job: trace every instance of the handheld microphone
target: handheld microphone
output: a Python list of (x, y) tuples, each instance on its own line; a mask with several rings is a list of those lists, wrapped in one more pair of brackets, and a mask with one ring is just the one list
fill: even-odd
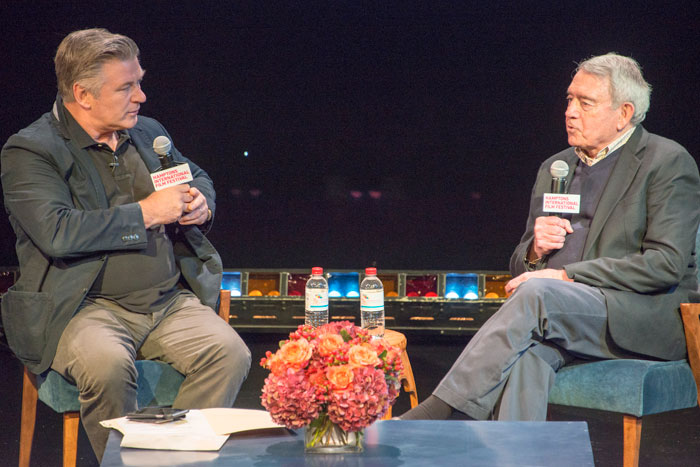
[(555, 160), (550, 167), (550, 173), (552, 177), (551, 188), (551, 193), (562, 194), (566, 193), (567, 189), (567, 182), (566, 178), (569, 172), (569, 166), (565, 161), (561, 160)]
[(171, 151), (172, 145), (170, 140), (165, 136), (159, 136), (154, 139), (153, 144), (153, 148), (154, 152), (158, 155), (161, 165), (159, 170), (161, 170), (173, 167), (176, 165), (173, 159)]
[(153, 142), (153, 150), (158, 155), (161, 166), (154, 172), (150, 174), (156, 191), (172, 186), (192, 181), (193, 179), (188, 163), (178, 163), (174, 161), (171, 151), (172, 147), (171, 141), (165, 136), (157, 136)]

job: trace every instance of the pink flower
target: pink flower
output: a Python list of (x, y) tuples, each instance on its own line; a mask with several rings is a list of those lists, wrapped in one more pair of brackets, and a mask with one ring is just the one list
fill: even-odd
[(318, 416), (321, 407), (316, 395), (315, 387), (306, 379), (303, 370), (297, 371), (289, 369), (283, 377), (272, 374), (266, 379), (261, 398), (261, 403), (268, 411), (275, 422), (290, 428), (300, 428), (305, 426)]
[(357, 367), (353, 370), (354, 378), (353, 385), (344, 391), (332, 392), (328, 406), (328, 414), (332, 422), (338, 424), (344, 431), (360, 431), (378, 419), (382, 417), (390, 405), (387, 384), (383, 374), (380, 370), (363, 367)]

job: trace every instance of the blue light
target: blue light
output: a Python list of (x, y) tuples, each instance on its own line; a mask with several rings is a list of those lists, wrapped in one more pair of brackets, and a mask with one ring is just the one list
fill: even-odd
[(479, 298), (478, 275), (474, 273), (446, 273), (445, 298), (449, 299), (462, 297), (469, 300), (474, 300)]
[(359, 297), (359, 272), (340, 273), (336, 272), (332, 272), (328, 274), (329, 290), (329, 297), (340, 297), (355, 298)]
[(224, 271), (221, 284), (221, 289), (228, 290), (230, 291), (232, 296), (241, 296), (241, 272), (232, 272)]
[(248, 151), (244, 151), (243, 153), (244, 157), (248, 157), (249, 154)]

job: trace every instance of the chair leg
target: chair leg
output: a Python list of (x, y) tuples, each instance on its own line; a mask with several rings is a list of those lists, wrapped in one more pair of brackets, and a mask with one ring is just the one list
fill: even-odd
[(412, 369), (408, 355), (406, 351), (404, 351), (401, 356), (403, 367), (403, 373), (402, 378), (403, 390), (409, 394), (411, 408), (418, 406), (418, 401), (417, 390), (413, 373)]
[(36, 410), (38, 395), (36, 383), (36, 376), (29, 371), (26, 367), (24, 367), (21, 418), (20, 441), (19, 467), (29, 467), (36, 419)]
[(640, 418), (628, 415), (624, 415), (623, 422), (623, 435), (624, 439), (623, 446), (623, 467), (638, 467), (639, 461), (639, 453), (641, 437), (642, 422), (642, 418)]
[(79, 412), (75, 411), (73, 412), (65, 412), (63, 415), (63, 467), (75, 467), (77, 460), (77, 450), (79, 421)]

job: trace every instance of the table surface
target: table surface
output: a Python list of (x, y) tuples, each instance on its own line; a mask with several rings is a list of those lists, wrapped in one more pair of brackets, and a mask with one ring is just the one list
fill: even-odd
[(389, 420), (377, 422), (365, 430), (363, 453), (348, 454), (304, 454), (303, 430), (278, 429), (232, 434), (220, 451), (212, 452), (172, 451), (120, 448), (121, 434), (113, 429), (100, 467), (133, 466), (274, 466), (317, 466), (321, 467), (350, 466), (429, 466), (433, 465), (488, 466), (595, 466), (586, 422), (508, 422), (486, 421), (411, 421)]

